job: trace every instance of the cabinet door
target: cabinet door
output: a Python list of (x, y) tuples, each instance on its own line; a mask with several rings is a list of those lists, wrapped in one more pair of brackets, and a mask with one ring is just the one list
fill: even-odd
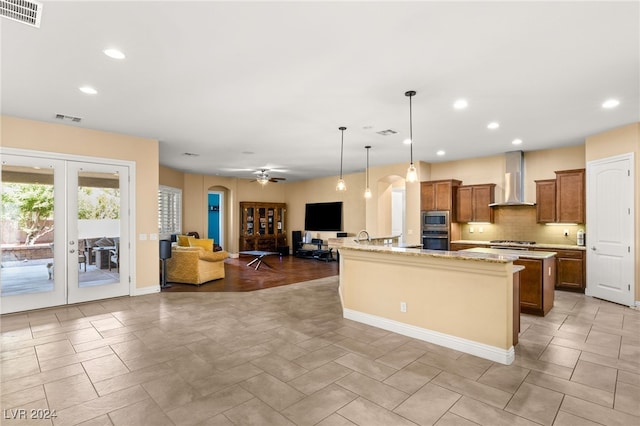
[(428, 182), (421, 182), (421, 210), (423, 211), (436, 210), (436, 198), (435, 189), (436, 187), (434, 183)]
[(549, 180), (536, 180), (536, 219), (538, 223), (551, 223), (556, 221), (556, 181), (554, 178)]
[(438, 182), (434, 183), (435, 191), (435, 210), (452, 210), (452, 184), (449, 180), (445, 182)]
[(585, 223), (585, 169), (576, 170), (556, 171), (556, 177), (557, 193), (556, 197), (557, 211), (557, 222), (578, 223)]
[(557, 271), (556, 288), (578, 291), (584, 291), (585, 287), (585, 273), (584, 252), (580, 251), (564, 251), (557, 250)]
[(495, 196), (495, 185), (491, 184), (492, 185), (479, 185), (473, 187), (473, 221), (480, 222), (493, 222), (493, 209), (488, 205), (494, 202)]
[(520, 304), (522, 312), (540, 314), (543, 308), (542, 277), (542, 261), (538, 260), (520, 258), (512, 263), (524, 266), (524, 270), (520, 271)]
[(457, 222), (468, 222), (473, 221), (473, 187), (469, 186), (459, 186), (457, 193)]

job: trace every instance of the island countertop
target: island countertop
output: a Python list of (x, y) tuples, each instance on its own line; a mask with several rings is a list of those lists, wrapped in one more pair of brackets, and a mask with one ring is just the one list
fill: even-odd
[(465, 252), (470, 253), (501, 254), (515, 256), (519, 258), (538, 259), (545, 259), (550, 258), (556, 255), (556, 252), (539, 251), (535, 251), (512, 249), (495, 248), (479, 247), (474, 248), (466, 249), (458, 251), (458, 253)]
[[(477, 252), (467, 251), (451, 251), (429, 250), (414, 248), (408, 248), (376, 245), (358, 244), (346, 244), (340, 247), (339, 250), (351, 250), (367, 252), (384, 252), (400, 256), (452, 259), (498, 263), (505, 263), (512, 262), (518, 259), (518, 254), (506, 253), (501, 250), (496, 250), (496, 253)], [(542, 254), (547, 252), (538, 252)]]

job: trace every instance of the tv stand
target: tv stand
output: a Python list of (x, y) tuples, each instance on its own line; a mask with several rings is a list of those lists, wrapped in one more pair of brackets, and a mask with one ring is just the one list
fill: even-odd
[(320, 260), (327, 262), (336, 260), (333, 256), (333, 248), (324, 249), (323, 247), (329, 247), (320, 239), (314, 239), (311, 244), (304, 244), (300, 243), (300, 247), (296, 249), (295, 254), (296, 257)]

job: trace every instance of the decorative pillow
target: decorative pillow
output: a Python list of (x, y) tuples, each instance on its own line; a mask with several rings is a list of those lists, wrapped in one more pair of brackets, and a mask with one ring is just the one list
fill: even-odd
[(189, 241), (195, 238), (190, 236), (184, 235), (179, 235), (177, 236), (178, 246), (187, 247), (191, 246)]
[(202, 247), (209, 251), (213, 251), (213, 246), (214, 240), (212, 239), (197, 239), (193, 238), (189, 240), (189, 242), (191, 247)]

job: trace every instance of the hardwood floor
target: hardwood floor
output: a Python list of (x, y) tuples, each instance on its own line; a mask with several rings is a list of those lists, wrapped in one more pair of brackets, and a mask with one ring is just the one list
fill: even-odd
[(162, 292), (245, 292), (274, 287), (338, 275), (339, 269), (337, 261), (328, 262), (311, 259), (297, 258), (293, 256), (269, 256), (264, 259), (267, 264), (263, 263), (258, 270), (254, 269), (255, 263), (251, 266), (246, 266), (253, 258), (249, 256), (241, 256), (237, 258), (230, 258), (225, 261), (225, 278), (208, 282), (198, 286), (190, 284), (170, 283), (172, 287), (162, 290)]

